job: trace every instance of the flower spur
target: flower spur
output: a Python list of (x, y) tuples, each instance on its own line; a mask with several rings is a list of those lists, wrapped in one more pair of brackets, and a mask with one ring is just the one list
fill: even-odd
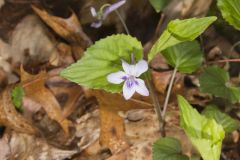
[(115, 11), (124, 4), (125, 4), (126, 0), (122, 0), (120, 1), (115, 3), (111, 5), (110, 4), (106, 4), (102, 6), (98, 12), (96, 10), (94, 7), (91, 7), (90, 10), (93, 17), (97, 19), (97, 21), (92, 23), (91, 22), (91, 27), (98, 28), (102, 26), (103, 22), (111, 12)]

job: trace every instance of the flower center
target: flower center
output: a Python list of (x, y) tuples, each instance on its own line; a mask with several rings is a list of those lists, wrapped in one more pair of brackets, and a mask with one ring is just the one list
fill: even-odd
[(130, 75), (127, 79), (126, 83), (128, 88), (132, 88), (134, 85), (138, 85), (138, 83), (135, 78), (134, 76)]

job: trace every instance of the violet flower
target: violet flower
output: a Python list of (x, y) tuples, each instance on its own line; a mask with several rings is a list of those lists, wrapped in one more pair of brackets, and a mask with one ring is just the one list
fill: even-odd
[(111, 5), (109, 4), (103, 5), (99, 11), (97, 12), (95, 8), (93, 7), (90, 8), (91, 13), (93, 17), (97, 19), (97, 21), (92, 23), (91, 26), (92, 27), (97, 28), (101, 27), (101, 26), (103, 22), (107, 17), (110, 13), (116, 10), (123, 5), (126, 1), (127, 0), (120, 0), (120, 1), (115, 3)]
[(123, 87), (123, 95), (126, 100), (130, 99), (133, 95), (136, 92), (144, 96), (149, 96), (149, 92), (143, 80), (138, 78), (140, 75), (148, 70), (148, 64), (145, 60), (141, 60), (136, 64), (129, 64), (123, 60), (122, 61), (122, 65), (124, 72), (122, 71), (117, 72), (109, 74), (107, 77), (107, 80), (111, 83), (115, 84), (119, 84), (125, 81)]

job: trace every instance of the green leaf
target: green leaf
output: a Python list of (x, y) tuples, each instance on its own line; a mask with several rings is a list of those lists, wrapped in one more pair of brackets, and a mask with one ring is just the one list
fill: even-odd
[(200, 88), (202, 92), (208, 93), (213, 95), (217, 97), (220, 97), (228, 99), (230, 102), (234, 103), (239, 102), (240, 98), (240, 88), (236, 87), (233, 87), (229, 81), (229, 75), (227, 72), (220, 68), (216, 66), (212, 66), (214, 67), (209, 67), (201, 74), (199, 78), (200, 84)]
[(22, 86), (17, 86), (12, 90), (11, 94), (12, 98), (12, 101), (15, 107), (20, 110), (23, 108), (21, 108), (22, 106), (22, 101), (24, 94), (24, 88), (23, 90)]
[(87, 49), (84, 56), (78, 61), (62, 71), (60, 74), (63, 77), (71, 81), (90, 88), (97, 89), (103, 89), (110, 92), (122, 92), (122, 84), (117, 85), (109, 83), (106, 78), (108, 74), (122, 70), (121, 59), (125, 60), (130, 63), (131, 53), (134, 53), (135, 57), (137, 61), (143, 58), (143, 48), (141, 44), (137, 39), (128, 35), (121, 34), (117, 35), (113, 35), (98, 41), (93, 45)]
[(218, 106), (212, 105), (208, 105), (204, 110), (202, 113), (204, 115), (209, 118), (211, 118), (215, 119), (217, 123), (222, 125), (224, 129), (224, 130), (226, 133), (230, 133), (239, 128), (239, 125), (236, 120), (235, 120), (228, 115), (224, 113), (221, 112), (217, 107)]
[(181, 113), (180, 114), (181, 122), (181, 126), (184, 130), (187, 135), (190, 139), (193, 144), (197, 149), (200, 153), (203, 159), (206, 160), (219, 160), (221, 151), (222, 141), (224, 138), (225, 134), (222, 126), (216, 123), (217, 122), (213, 119), (209, 119), (204, 116), (200, 115), (182, 96), (178, 96), (178, 104), (180, 108)]
[(198, 36), (204, 32), (204, 30), (208, 28), (217, 18), (213, 16), (209, 17), (199, 18), (194, 18), (182, 20), (177, 19), (172, 21), (168, 24), (167, 28), (153, 46), (150, 51), (148, 56), (148, 60), (151, 61), (154, 57), (157, 54), (167, 48), (175, 45), (182, 42), (188, 41), (192, 41), (198, 37)]
[(240, 1), (238, 0), (218, 0), (217, 4), (219, 9), (220, 9), (221, 12), (223, 17), (229, 24), (233, 26), (237, 29), (240, 30)]
[(174, 138), (168, 137), (164, 137), (166, 138), (161, 138), (154, 143), (153, 146), (153, 160), (188, 160), (190, 159), (186, 156), (181, 154), (181, 146), (180, 141)]
[(170, 0), (150, 0), (151, 5), (153, 6), (156, 11), (156, 12), (160, 12), (163, 8), (169, 4)]
[(168, 48), (162, 52), (163, 55), (166, 59), (168, 63), (169, 64), (173, 67), (178, 69), (178, 71), (185, 73), (190, 73), (195, 71), (201, 64), (203, 60), (203, 55), (199, 45), (197, 41), (190, 41), (188, 42), (184, 42)]

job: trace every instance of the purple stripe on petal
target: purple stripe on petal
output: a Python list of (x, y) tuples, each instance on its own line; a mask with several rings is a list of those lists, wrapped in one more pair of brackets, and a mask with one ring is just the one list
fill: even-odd
[(128, 88), (130, 89), (131, 88), (134, 86), (134, 81), (130, 79), (126, 81), (127, 87)]
[(139, 85), (138, 81), (134, 80), (135, 84), (138, 86)]

